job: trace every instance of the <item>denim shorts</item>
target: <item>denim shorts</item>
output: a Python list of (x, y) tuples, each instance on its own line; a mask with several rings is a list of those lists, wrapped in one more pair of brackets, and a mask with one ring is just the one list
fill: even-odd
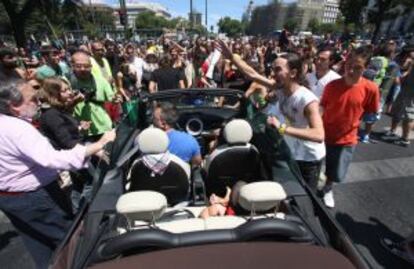
[(363, 122), (368, 123), (373, 123), (377, 122), (380, 118), (381, 113), (364, 113), (363, 118), (362, 117)]
[(352, 160), (354, 149), (355, 151), (355, 146), (336, 146), (326, 145), (326, 174), (327, 178), (330, 182), (334, 182), (338, 183), (344, 181), (350, 164)]

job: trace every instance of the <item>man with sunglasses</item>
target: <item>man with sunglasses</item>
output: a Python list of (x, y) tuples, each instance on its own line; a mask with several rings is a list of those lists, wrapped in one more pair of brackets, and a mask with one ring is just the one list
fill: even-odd
[(59, 49), (55, 47), (47, 45), (41, 48), (41, 54), (45, 61), (45, 64), (36, 69), (36, 79), (40, 81), (44, 80), (46, 78), (57, 76), (65, 77), (69, 78), (70, 70), (67, 64), (61, 61), (61, 55)]

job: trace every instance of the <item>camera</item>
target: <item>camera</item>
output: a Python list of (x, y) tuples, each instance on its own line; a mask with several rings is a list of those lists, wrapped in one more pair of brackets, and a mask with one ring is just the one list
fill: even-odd
[(93, 100), (95, 96), (95, 90), (94, 90), (90, 88), (81, 88), (77, 89), (74, 89), (73, 92), (76, 95), (80, 93), (84, 96), (84, 102), (88, 102), (93, 101)]

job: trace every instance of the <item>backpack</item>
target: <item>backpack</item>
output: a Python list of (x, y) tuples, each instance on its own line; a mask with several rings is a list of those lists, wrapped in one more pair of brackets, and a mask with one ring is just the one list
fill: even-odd
[(375, 82), (379, 87), (381, 85), (383, 80), (386, 73), (386, 70), (389, 64), (389, 62), (387, 58), (382, 56), (378, 56), (371, 58), (371, 59), (366, 70), (365, 71), (363, 76), (368, 79)]

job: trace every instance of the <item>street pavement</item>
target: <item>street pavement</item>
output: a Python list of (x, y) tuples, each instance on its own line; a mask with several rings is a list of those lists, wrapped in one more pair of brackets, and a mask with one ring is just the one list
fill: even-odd
[(380, 239), (386, 237), (398, 241), (410, 235), (414, 230), (414, 142), (407, 148), (381, 141), (381, 135), (390, 125), (390, 119), (385, 116), (375, 127), (372, 137), (376, 140), (371, 144), (359, 144), (357, 148), (345, 183), (335, 186), (334, 190), (336, 206), (332, 213), (354, 242), (369, 263), (374, 268), (398, 269), (413, 268), (388, 252), (381, 246)]
[[(335, 186), (334, 191), (337, 206), (331, 212), (349, 235), (372, 268), (400, 269), (411, 268), (409, 265), (393, 256), (384, 250), (380, 244), (380, 238), (385, 237), (396, 240), (400, 240), (414, 231), (414, 183), (414, 143), (406, 148), (381, 141), (380, 136), (390, 122), (389, 118), (385, 117), (376, 125), (373, 137), (379, 139), (371, 144), (358, 144), (353, 161), (350, 167), (346, 182)], [(24, 249), (21, 239), (13, 229), (5, 216), (0, 213), (0, 268), (11, 269), (17, 269), (34, 268), (31, 258)]]

